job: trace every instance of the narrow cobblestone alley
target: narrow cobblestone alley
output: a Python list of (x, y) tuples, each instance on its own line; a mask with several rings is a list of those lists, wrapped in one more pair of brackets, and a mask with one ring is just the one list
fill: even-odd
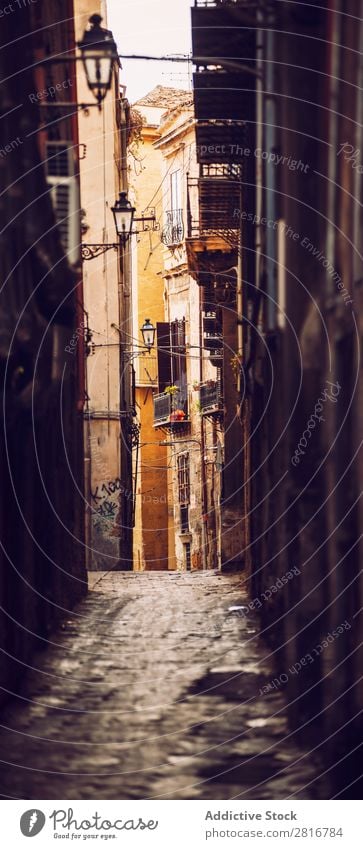
[(99, 799), (165, 798), (169, 799), (296, 798), (324, 798), (318, 765), (310, 754), (296, 747), (288, 733), (283, 697), (277, 691), (262, 697), (259, 690), (274, 676), (268, 649), (258, 637), (257, 622), (250, 613), (247, 619), (232, 608), (243, 604), (239, 576), (213, 573), (119, 573), (91, 575), (91, 592), (53, 637), (47, 651), (38, 654), (25, 682), (21, 698), (10, 701), (2, 715), (0, 743), (2, 797), (37, 799)]

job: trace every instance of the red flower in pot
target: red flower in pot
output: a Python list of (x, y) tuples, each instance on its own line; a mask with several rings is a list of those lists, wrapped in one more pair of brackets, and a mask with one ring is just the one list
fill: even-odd
[(175, 409), (170, 415), (170, 422), (180, 422), (184, 420), (185, 418), (185, 412), (181, 409)]

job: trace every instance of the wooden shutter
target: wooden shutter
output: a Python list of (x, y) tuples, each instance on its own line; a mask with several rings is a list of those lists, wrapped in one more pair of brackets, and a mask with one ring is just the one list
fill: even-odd
[(166, 386), (172, 385), (171, 360), (170, 349), (171, 345), (170, 340), (170, 324), (166, 322), (157, 322), (156, 326), (157, 330), (157, 346), (158, 368), (158, 384), (160, 393), (164, 391)]
[(183, 393), (186, 393), (186, 358), (185, 335), (185, 319), (180, 320), (176, 320), (171, 323), (171, 335), (173, 360), (172, 364), (173, 382), (177, 385)]

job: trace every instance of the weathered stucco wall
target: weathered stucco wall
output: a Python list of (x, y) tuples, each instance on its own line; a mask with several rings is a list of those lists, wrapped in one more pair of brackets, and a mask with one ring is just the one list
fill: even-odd
[[(87, 557), (88, 569), (107, 569), (122, 565), (124, 534), (123, 508), (121, 491), (120, 426), (117, 418), (120, 408), (120, 335), (117, 329), (121, 324), (125, 312), (120, 301), (124, 293), (119, 287), (120, 275), (120, 259), (118, 251), (112, 250), (83, 264), (84, 303), (91, 335), (91, 348), (86, 363), (86, 411), (91, 419), (85, 422), (86, 453)], [(84, 243), (111, 243), (116, 241), (114, 222), (111, 210), (120, 189), (121, 168), (118, 105), (118, 74), (114, 73), (112, 89), (102, 104), (102, 112), (92, 108), (88, 115), (79, 112), (79, 139), (82, 158), (80, 162), (81, 204), (87, 229), (83, 236)], [(104, 3), (87, 0), (75, 0), (76, 37), (80, 38), (92, 13), (105, 14)], [(78, 96), (80, 101), (90, 101), (83, 68), (78, 62), (77, 74)]]

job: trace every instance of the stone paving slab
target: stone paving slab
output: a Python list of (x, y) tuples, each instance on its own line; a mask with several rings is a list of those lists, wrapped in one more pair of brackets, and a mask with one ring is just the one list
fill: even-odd
[(89, 575), (90, 593), (53, 636), (47, 650), (37, 655), (20, 694), (2, 712), (0, 734), (0, 796), (31, 799), (103, 799), (164, 798), (168, 799), (297, 798), (327, 798), (318, 760), (295, 745), (288, 730), (283, 695), (276, 691), (262, 697), (259, 690), (274, 677), (269, 650), (258, 636), (258, 622), (250, 612), (247, 619), (228, 609), (244, 603), (239, 576), (214, 573), (96, 573)]

